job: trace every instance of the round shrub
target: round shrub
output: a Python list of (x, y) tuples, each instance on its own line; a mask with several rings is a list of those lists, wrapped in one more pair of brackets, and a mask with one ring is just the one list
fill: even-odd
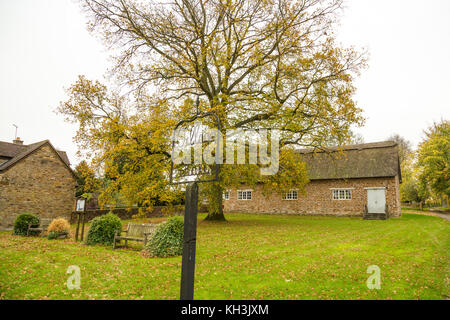
[(148, 251), (151, 256), (163, 257), (178, 256), (182, 254), (183, 244), (184, 223), (182, 217), (176, 216), (169, 218), (167, 222), (163, 223), (158, 227), (150, 240), (147, 244), (145, 250)]
[(62, 218), (57, 218), (52, 221), (48, 228), (48, 239), (57, 239), (62, 237), (66, 237), (69, 233), (70, 229), (70, 225), (68, 221), (66, 219)]
[(28, 225), (30, 224), (34, 226), (38, 226), (40, 222), (40, 221), (39, 217), (33, 214), (29, 213), (21, 213), (16, 219), (14, 223), (13, 232), (14, 235), (27, 235)]
[(87, 244), (91, 245), (98, 244), (111, 245), (114, 239), (114, 235), (116, 231), (122, 231), (122, 222), (118, 216), (110, 212), (108, 214), (94, 218), (91, 223), (87, 236)]

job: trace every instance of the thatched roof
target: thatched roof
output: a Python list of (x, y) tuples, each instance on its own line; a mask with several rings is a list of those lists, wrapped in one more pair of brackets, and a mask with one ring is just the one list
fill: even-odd
[(346, 179), (357, 178), (394, 177), (398, 174), (401, 182), (401, 175), (397, 143), (390, 141), (353, 145), (336, 148), (331, 148), (324, 150), (318, 150), (306, 149), (297, 151), (308, 165), (308, 175), (310, 180)]

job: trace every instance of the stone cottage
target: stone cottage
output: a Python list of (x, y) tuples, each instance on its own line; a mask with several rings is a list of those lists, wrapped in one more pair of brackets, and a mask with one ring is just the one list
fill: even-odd
[(401, 215), (400, 194), (401, 174), (397, 143), (388, 141), (382, 142), (354, 145), (317, 151), (307, 149), (298, 151), (302, 160), (306, 162), (310, 181), (305, 187), (305, 193), (298, 190), (290, 190), (285, 193), (275, 192), (263, 193), (261, 186), (250, 188), (243, 186), (237, 190), (227, 190), (224, 195), (224, 212), (260, 213), (344, 216), (362, 216), (367, 219), (385, 219), (389, 217), (397, 217)]
[(0, 229), (8, 229), (12, 228), (16, 216), (24, 212), (30, 212), (46, 218), (52, 218), (62, 216), (69, 217), (74, 207), (76, 182), (75, 175), (70, 167), (70, 163), (66, 153), (55, 149), (51, 143), (47, 140), (25, 146), (19, 137), (12, 143), (0, 141)]

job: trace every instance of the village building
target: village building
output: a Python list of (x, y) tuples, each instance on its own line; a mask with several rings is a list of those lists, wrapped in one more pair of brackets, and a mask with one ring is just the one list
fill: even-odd
[(369, 219), (382, 219), (401, 216), (400, 194), (401, 174), (397, 143), (388, 141), (384, 142), (361, 144), (329, 149), (320, 151), (307, 149), (298, 151), (302, 159), (307, 163), (309, 182), (305, 187), (304, 193), (299, 190), (291, 190), (282, 193), (275, 191), (267, 193), (262, 191), (262, 186), (251, 188), (243, 186), (238, 189), (227, 190), (224, 195), (224, 213), (237, 212), (246, 213), (287, 214), (338, 216), (359, 216)]
[(13, 143), (0, 141), (0, 229), (10, 229), (18, 215), (24, 212), (29, 212), (45, 218), (69, 217), (74, 208), (76, 180), (66, 153), (55, 149), (51, 143), (47, 140), (28, 145), (24, 145), (20, 138), (16, 138)]

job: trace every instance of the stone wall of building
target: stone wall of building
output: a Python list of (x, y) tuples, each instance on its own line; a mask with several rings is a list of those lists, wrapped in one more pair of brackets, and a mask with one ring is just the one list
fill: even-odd
[(45, 145), (29, 155), (4, 172), (0, 173), (0, 229), (7, 229), (12, 228), (16, 216), (24, 212), (30, 212), (46, 218), (64, 217), (69, 219), (71, 213), (74, 209), (75, 201), (75, 189), (76, 181), (72, 174), (61, 160), (53, 149), (49, 145)]
[(395, 187), (396, 191), (395, 198), (395, 205), (396, 211), (391, 215), (394, 216), (401, 216), (401, 204), (400, 185), (400, 180), (399, 176), (396, 176), (395, 179)]
[[(224, 211), (227, 212), (282, 214), (320, 215), (333, 216), (362, 216), (364, 211), (364, 207), (367, 203), (367, 190), (364, 188), (382, 187), (386, 188), (386, 201), (388, 208), (390, 217), (401, 216), (399, 185), (399, 181), (398, 177), (392, 178), (374, 178), (339, 180), (334, 180), (312, 181), (306, 185), (304, 193), (298, 191), (298, 200), (283, 200), (282, 194), (275, 192), (263, 192), (261, 185), (253, 189), (252, 196), (252, 200), (237, 200), (237, 190), (229, 190), (230, 194), (230, 200), (224, 200)], [(339, 189), (346, 188), (352, 189), (352, 200), (333, 200), (332, 195), (332, 189)], [(238, 190), (251, 190), (252, 188), (243, 187)]]

